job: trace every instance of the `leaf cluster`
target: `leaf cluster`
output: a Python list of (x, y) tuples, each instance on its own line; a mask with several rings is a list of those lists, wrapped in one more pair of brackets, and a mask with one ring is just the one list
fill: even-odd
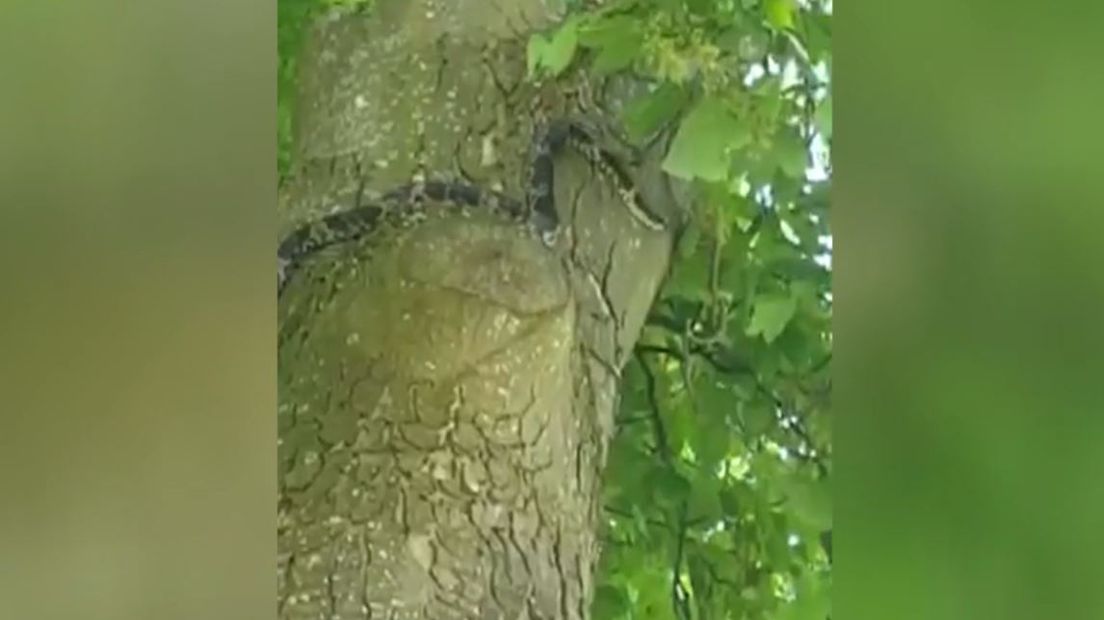
[(824, 619), (830, 615), (831, 549), (831, 428), (829, 415), (832, 305), (829, 212), (831, 121), (830, 4), (787, 0), (621, 0), (575, 11), (555, 32), (533, 37), (529, 47), (530, 72), (557, 75), (578, 64), (594, 74), (627, 73), (649, 85), (648, 92), (625, 107), (621, 119), (626, 136), (643, 144), (664, 129), (676, 132), (663, 164), (666, 172), (693, 184), (694, 216), (683, 233), (673, 270), (650, 317), (625, 378), (605, 488), (605, 548), (594, 610), (594, 619)]

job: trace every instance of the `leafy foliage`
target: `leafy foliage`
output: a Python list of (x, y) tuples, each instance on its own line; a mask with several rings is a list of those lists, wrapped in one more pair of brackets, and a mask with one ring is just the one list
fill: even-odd
[[(650, 317), (624, 381), (603, 499), (607, 513), (605, 547), (593, 609), (593, 619), (822, 620), (830, 615), (832, 505), (830, 487), (832, 433), (829, 414), (832, 306), (828, 199), (831, 173), (831, 2), (819, 0), (610, 0), (602, 4), (575, 0), (570, 17), (554, 32), (534, 36), (529, 45), (529, 72), (561, 73), (577, 62), (596, 74), (626, 71), (652, 84), (650, 92), (625, 107), (622, 119), (628, 137), (642, 143), (666, 127), (678, 127), (663, 167), (668, 173), (692, 182), (696, 190), (695, 215), (682, 237), (673, 271)], [(304, 22), (319, 8), (335, 4), (334, 0), (279, 0), (280, 171), (287, 170), (294, 58)]]
[(697, 193), (694, 217), (681, 242), (676, 263), (626, 374), (604, 496), (608, 517), (600, 582), (593, 610), (595, 620), (650, 619), (822, 620), (830, 616), (831, 548), (831, 434), (829, 412), (831, 342), (830, 241), (827, 200), (830, 178), (830, 4), (789, 0), (621, 0), (578, 13), (530, 50), (530, 68), (559, 74), (574, 60), (597, 74), (626, 70), (651, 83), (650, 92), (627, 106), (622, 119), (627, 136), (641, 142), (675, 122), (678, 129), (664, 162), (665, 172), (694, 183)]

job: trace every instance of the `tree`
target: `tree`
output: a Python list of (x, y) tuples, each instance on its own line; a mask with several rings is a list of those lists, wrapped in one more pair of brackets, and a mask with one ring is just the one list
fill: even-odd
[[(831, 351), (829, 270), (818, 263), (827, 253), (827, 182), (806, 178), (809, 147), (830, 138), (827, 86), (827, 12), (818, 6), (799, 11), (791, 3), (640, 0), (557, 13), (536, 0), (474, 4), (437, 0), (382, 0), (372, 3), (281, 3), (281, 51), (284, 82), (281, 118), (295, 117), (295, 145), (281, 156), (281, 234), (332, 212), (382, 205), (386, 214), (361, 235), (311, 256), (279, 298), (279, 585), (281, 617), (540, 618), (818, 618), (826, 615), (829, 445), (826, 370)], [(486, 203), (462, 209), (439, 200), (384, 200), (383, 194), (414, 179), (462, 179), (473, 186), (521, 197), (530, 189), (529, 152), (546, 119), (582, 118), (603, 152), (567, 148), (555, 157), (553, 193), (562, 226), (553, 247)], [(302, 49), (294, 51), (300, 21), (312, 24)], [(293, 107), (285, 96), (292, 81), (299, 91)]]

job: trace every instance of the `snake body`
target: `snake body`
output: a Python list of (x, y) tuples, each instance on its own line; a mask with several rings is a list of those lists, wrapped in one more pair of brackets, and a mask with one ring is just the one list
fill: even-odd
[(614, 184), (622, 201), (636, 220), (649, 229), (663, 230), (664, 222), (641, 205), (630, 176), (612, 153), (600, 147), (590, 131), (577, 122), (557, 121), (546, 125), (536, 133), (529, 169), (525, 201), (520, 201), (502, 193), (459, 181), (415, 181), (392, 190), (373, 203), (328, 215), (302, 225), (283, 239), (277, 249), (279, 295), (295, 272), (313, 255), (328, 247), (362, 238), (377, 228), (382, 220), (390, 216), (401, 216), (419, 208), (428, 200), (461, 208), (485, 208), (527, 225), (547, 245), (553, 245), (559, 233), (560, 223), (554, 201), (554, 159), (568, 145), (581, 154), (594, 170)]

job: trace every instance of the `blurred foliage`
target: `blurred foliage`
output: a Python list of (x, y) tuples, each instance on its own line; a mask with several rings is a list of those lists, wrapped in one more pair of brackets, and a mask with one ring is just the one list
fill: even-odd
[(846, 139), (834, 153), (837, 168), (835, 229), (841, 237), (835, 284), (841, 306), (834, 326), (841, 348), (835, 364), (838, 434), (847, 439), (836, 487), (840, 528), (846, 532), (846, 579), (838, 579), (832, 602), (841, 617), (858, 620), (1104, 618), (1104, 589), (1100, 588), (1104, 511), (1098, 460), (1104, 440), (1104, 404), (1100, 384), (1104, 335), (1097, 322), (1104, 297), (1100, 171), (1104, 148), (1094, 121), (1104, 103), (1104, 81), (1086, 76), (1099, 75), (1101, 3), (936, 2), (851, 4), (841, 9), (836, 54), (847, 67), (837, 120)]
[(277, 78), (277, 169), (279, 178), (282, 183), (290, 167), (292, 154), (292, 119), (294, 108), (297, 56), (310, 17), (323, 6), (320, 0), (279, 0), (277, 4), (278, 21), (277, 30), (277, 47), (278, 55)]
[[(617, 0), (599, 5), (579, 2), (557, 30), (532, 36), (528, 49), (530, 72), (556, 74), (576, 66), (598, 74), (629, 72), (652, 85), (647, 94), (627, 106), (622, 119), (627, 136), (643, 144), (666, 127), (677, 130), (663, 169), (695, 186), (694, 214), (680, 241), (672, 273), (656, 304), (625, 375), (605, 487), (605, 547), (593, 612), (594, 620), (823, 620), (830, 615), (832, 503), (832, 432), (829, 412), (832, 347), (831, 242), (828, 205), (831, 175), (831, 3), (787, 0)], [(280, 0), (280, 165), (287, 166), (291, 109), (288, 88), (294, 84), (294, 52), (306, 20), (323, 5), (317, 0)]]

